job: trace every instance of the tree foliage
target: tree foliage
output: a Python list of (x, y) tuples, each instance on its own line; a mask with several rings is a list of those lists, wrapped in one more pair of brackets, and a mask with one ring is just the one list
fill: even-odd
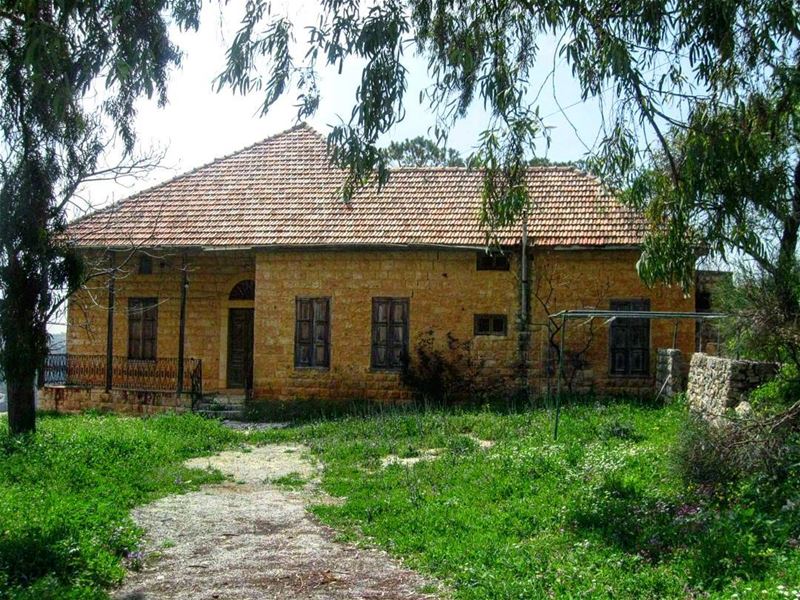
[(441, 148), (431, 139), (420, 136), (397, 142), (392, 142), (384, 152), (391, 167), (461, 167), (465, 166), (465, 162), (459, 152), (451, 148)]
[[(436, 137), (439, 142), (474, 103), (484, 105), (490, 116), (488, 127), (478, 135), (477, 161), (486, 168), (483, 219), (490, 230), (516, 221), (528, 205), (523, 168), (537, 148), (548, 142), (547, 124), (540, 114), (534, 67), (543, 60), (566, 62), (580, 85), (583, 99), (611, 95), (602, 135), (590, 160), (611, 188), (625, 191), (626, 200), (645, 210), (651, 222), (639, 270), (646, 281), (678, 282), (688, 288), (699, 246), (720, 255), (745, 254), (778, 279), (786, 311), (797, 310), (781, 280), (796, 261), (798, 201), (797, 105), (800, 86), (798, 6), (787, 0), (635, 0), (390, 0), (364, 4), (358, 0), (322, 0), (320, 19), (295, 57), (293, 22), (270, 13), (266, 0), (253, 0), (218, 82), (243, 92), (265, 89), (264, 111), (288, 89), (299, 89), (299, 117), (309, 116), (319, 105), (318, 70), (323, 64), (338, 67), (352, 58), (365, 61), (350, 121), (334, 127), (329, 137), (335, 161), (350, 171), (345, 191), (350, 193), (375, 172), (380, 183), (388, 178), (387, 157), (375, 149), (380, 137), (405, 116), (407, 79), (402, 57), (411, 49), (426, 59), (432, 83), (423, 96), (436, 120)], [(556, 56), (541, 56), (540, 41), (556, 38)], [(265, 37), (255, 36), (261, 23), (268, 23)]]
[[(65, 1), (55, 0), (19, 1), (0, 3), (0, 130), (4, 139), (0, 151), (0, 307), (0, 368), (8, 384), (10, 426), (17, 432), (34, 428), (33, 378), (47, 351), (46, 325), (54, 304), (53, 288), (73, 289), (81, 281), (81, 261), (63, 241), (66, 209), (77, 187), (94, 173), (107, 136), (118, 132), (126, 153), (133, 152), (135, 101), (143, 95), (165, 103), (168, 68), (179, 63), (179, 50), (169, 41), (168, 26), (171, 19), (183, 28), (197, 28), (199, 5), (193, 0), (144, 0), (129, 3), (113, 0)], [(104, 98), (99, 108), (93, 110), (90, 100), (99, 96)]]

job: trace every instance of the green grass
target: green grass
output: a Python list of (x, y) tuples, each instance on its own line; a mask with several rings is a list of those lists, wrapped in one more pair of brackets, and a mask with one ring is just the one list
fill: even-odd
[[(800, 480), (784, 484), (754, 480), (727, 490), (691, 487), (683, 482), (673, 464), (671, 449), (687, 425), (683, 407), (652, 408), (632, 401), (601, 405), (574, 405), (564, 409), (559, 442), (553, 442), (551, 416), (544, 410), (524, 412), (387, 410), (245, 435), (227, 431), (217, 423), (188, 415), (135, 419), (91, 415), (41, 418), (37, 434), (26, 440), (11, 440), (0, 421), (0, 598), (100, 598), (124, 575), (123, 565), (137, 566), (140, 534), (129, 517), (130, 508), (167, 494), (185, 491), (215, 477), (180, 466), (184, 459), (240, 443), (291, 441), (307, 443), (324, 467), (323, 488), (346, 499), (342, 505), (314, 506), (314, 512), (348, 539), (377, 544), (420, 570), (445, 580), (457, 598), (678, 598), (695, 597), (794, 598), (800, 585)], [(420, 459), (416, 464), (382, 466), (386, 456)], [(292, 474), (275, 482), (293, 489), (305, 482)]]
[[(720, 597), (800, 598), (800, 555), (797, 551), (800, 514), (785, 501), (793, 495), (800, 504), (800, 482), (778, 488), (767, 482), (751, 482), (731, 490), (695, 489), (683, 483), (671, 459), (672, 448), (687, 423), (684, 407), (654, 408), (635, 403), (571, 406), (564, 411), (559, 442), (552, 441), (552, 423), (546, 411), (500, 414), (492, 412), (396, 412), (322, 422), (260, 434), (262, 440), (290, 440), (306, 442), (325, 466), (323, 485), (329, 493), (347, 498), (342, 506), (315, 506), (314, 511), (324, 521), (357, 540), (365, 537), (421, 570), (444, 579), (462, 599), (576, 597), (651, 598)], [(436, 459), (382, 468), (382, 458), (388, 455), (420, 456), (428, 449), (442, 449)], [(494, 440), (492, 448), (481, 449), (477, 440)]]
[(39, 420), (37, 434), (21, 439), (9, 438), (6, 420), (0, 420), (0, 598), (104, 598), (108, 587), (120, 581), (124, 574), (123, 563), (135, 567), (141, 560), (137, 553), (140, 534), (129, 516), (130, 508), (167, 494), (182, 492), (220, 477), (184, 468), (181, 463), (188, 457), (210, 453), (238, 439), (215, 422), (192, 416), (166, 416), (142, 419), (86, 415), (77, 417), (44, 416)]
[(306, 485), (307, 481), (299, 473), (294, 472), (269, 480), (269, 483), (291, 490), (296, 490), (301, 489)]

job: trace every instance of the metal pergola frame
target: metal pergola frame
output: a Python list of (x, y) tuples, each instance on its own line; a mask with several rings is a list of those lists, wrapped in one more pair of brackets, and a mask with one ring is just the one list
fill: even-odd
[(554, 440), (557, 440), (560, 415), (563, 372), (564, 344), (567, 320), (574, 319), (583, 319), (589, 322), (599, 318), (605, 319), (604, 325), (608, 325), (617, 318), (634, 319), (651, 319), (673, 320), (677, 323), (673, 337), (673, 347), (676, 342), (678, 320), (688, 319), (698, 322), (723, 318), (728, 315), (723, 313), (703, 312), (657, 311), (635, 311), (613, 310), (583, 309), (571, 309), (563, 310), (548, 316), (548, 324), (561, 319), (559, 347), (559, 359), (557, 375), (556, 408), (554, 427)]

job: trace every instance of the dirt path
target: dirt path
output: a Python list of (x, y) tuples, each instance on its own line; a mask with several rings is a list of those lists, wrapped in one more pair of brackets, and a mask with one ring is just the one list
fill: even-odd
[[(304, 508), (311, 498), (320, 501), (313, 480), (317, 474), (305, 456), (305, 448), (298, 446), (270, 445), (243, 452), (225, 452), (215, 456), (190, 460), (187, 465), (198, 468), (213, 467), (231, 476), (233, 481), (220, 485), (206, 486), (195, 492), (168, 497), (133, 511), (134, 519), (146, 530), (145, 565), (141, 571), (131, 573), (114, 596), (117, 600), (137, 600), (169, 598), (203, 599), (332, 599), (349, 598), (406, 600), (439, 597), (425, 592), (440, 588), (434, 583), (403, 567), (383, 552), (335, 542), (335, 533), (315, 520)], [(272, 482), (286, 476), (313, 481), (298, 491), (290, 491)]]

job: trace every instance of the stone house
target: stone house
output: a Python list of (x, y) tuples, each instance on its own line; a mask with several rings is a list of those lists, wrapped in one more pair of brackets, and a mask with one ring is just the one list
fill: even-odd
[[(324, 137), (302, 124), (78, 220), (69, 227), (69, 236), (91, 262), (106, 269), (69, 301), (66, 356), (50, 356), (42, 398), (45, 407), (68, 410), (104, 404), (117, 410), (149, 411), (188, 405), (193, 394), (290, 400), (294, 398), (402, 400), (412, 394), (401, 379), (401, 368), (426, 336), (440, 347), (449, 338), (463, 342), (472, 364), (482, 375), (540, 392), (546, 384), (558, 336), (547, 316), (569, 308), (693, 311), (695, 299), (676, 288), (643, 286), (635, 270), (643, 228), (642, 217), (605, 192), (595, 178), (569, 167), (532, 167), (528, 184), (534, 207), (528, 223), (524, 260), (522, 227), (502, 231), (490, 245), (479, 223), (482, 173), (461, 168), (403, 168), (394, 170), (386, 187), (366, 186), (347, 204), (339, 195), (343, 174), (330, 166)], [(610, 323), (574, 323), (564, 343), (572, 370), (570, 384), (609, 392), (652, 389), (656, 349), (674, 346), (691, 353), (695, 337), (692, 322), (676, 329), (671, 322), (617, 319)]]

